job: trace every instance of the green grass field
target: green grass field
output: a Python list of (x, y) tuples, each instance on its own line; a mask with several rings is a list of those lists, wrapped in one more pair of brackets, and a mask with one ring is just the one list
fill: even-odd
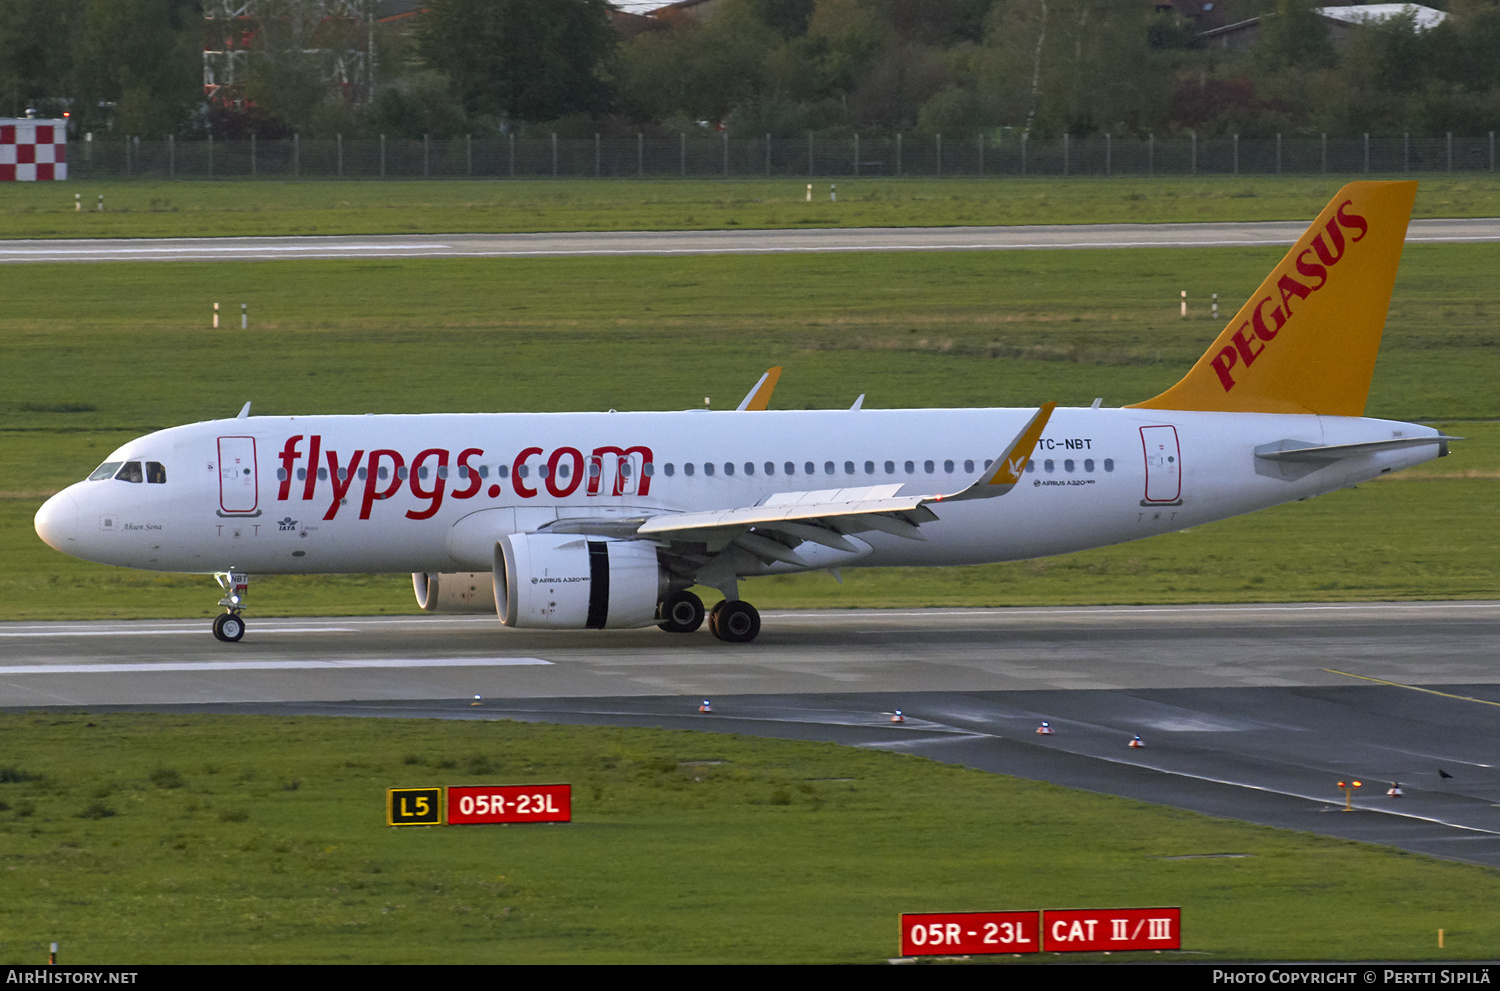
[[(1185, 961), (1338, 959), (1478, 960), (1500, 957), (1500, 874), (1367, 845), (1232, 822), (864, 749), (697, 733), (479, 722), (97, 714), (0, 716), (0, 834), (7, 874), (0, 910), (0, 963), (37, 965), (55, 940), (63, 963), (873, 963), (896, 955), (900, 912), (1136, 905), (1182, 906)], [(565, 825), (388, 828), (384, 806), (387, 787), (571, 782), (575, 821)], [(1151, 953), (1094, 958), (1164, 960)]]
[[(837, 179), (838, 202), (829, 201), (829, 179), (814, 181), (814, 202), (805, 202), (806, 180), (706, 180), (194, 181), (125, 180), (3, 184), (0, 193), (0, 238), (208, 236), (768, 228), (949, 226), (1194, 221), (1311, 220), (1343, 182), (1380, 176), (1350, 176), (1024, 179)], [(1500, 177), (1480, 174), (1423, 177), (1414, 213), (1418, 217), (1500, 216)], [(95, 209), (102, 193), (105, 212)], [(75, 213), (75, 193), (83, 209)]]
[[(211, 580), (94, 566), (59, 555), (37, 541), (29, 520), (45, 495), (83, 476), (125, 439), (160, 427), (233, 414), (246, 399), (258, 414), (295, 413), (682, 408), (703, 402), (731, 407), (770, 364), (787, 367), (773, 403), (777, 408), (844, 407), (862, 392), (869, 407), (1087, 404), (1097, 395), (1113, 406), (1154, 395), (1181, 375), (1218, 331), (1201, 302), (1216, 290), (1230, 311), (1278, 258), (1276, 250), (1136, 250), (725, 258), (55, 265), (0, 267), (7, 307), (0, 309), (0, 335), (9, 374), (0, 403), (0, 619), (208, 615), (219, 594)], [(1437, 422), (1464, 437), (1450, 458), (1379, 483), (1180, 534), (1056, 559), (972, 568), (846, 572), (842, 586), (823, 574), (751, 582), (746, 591), (761, 606), (980, 605), (1500, 597), (1500, 547), (1489, 521), (1496, 517), (1500, 438), (1493, 423), (1454, 422), (1500, 418), (1497, 291), (1500, 245), (1408, 247), (1367, 410), (1372, 415)], [(404, 612), (415, 609), (407, 575), (256, 580), (255, 615)], [(208, 330), (214, 301), (250, 303), (251, 332)], [(1178, 287), (1188, 287), (1193, 314), (1177, 317)]]
[[(0, 903), (0, 962), (38, 964), (57, 940), (63, 962), (869, 962), (895, 955), (899, 912), (1131, 904), (1183, 905), (1187, 959), (1496, 959), (1496, 871), (1200, 816), (866, 750), (711, 735), (497, 723), (94, 714), (0, 714), (0, 843), (8, 879)], [(56, 554), (34, 537), (30, 518), (45, 495), (83, 476), (120, 442), (155, 428), (234, 413), (247, 398), (258, 413), (640, 408), (731, 407), (768, 365), (786, 365), (776, 407), (847, 406), (862, 391), (871, 407), (1129, 403), (1171, 385), (1218, 332), (1201, 305), (1213, 291), (1230, 311), (1278, 258), (1276, 250), (1126, 251), (610, 260), (0, 266), (0, 620), (208, 615), (219, 592), (209, 579), (97, 567)], [(1409, 246), (1368, 407), (1371, 415), (1428, 421), (1467, 438), (1450, 458), (1353, 490), (1159, 538), (1056, 559), (972, 568), (858, 571), (751, 582), (745, 593), (761, 606), (1188, 602), (1500, 597), (1500, 474), (1496, 246)], [(10, 237), (1311, 218), (1338, 180), (1223, 181), (907, 182), (840, 185), (840, 204), (802, 204), (800, 183), (120, 183), (106, 186), (107, 214), (72, 214), (73, 184), (0, 187), (0, 222)], [(564, 827), (385, 828), (385, 787), (560, 780), (575, 784), (576, 822)], [(408, 575), (256, 579), (252, 615), (414, 612)], [(1423, 182), (1419, 216), (1497, 215), (1499, 186), (1471, 177)], [(252, 332), (208, 330), (212, 302), (250, 304)], [(1175, 315), (1179, 289), (1194, 302), (1190, 320)]]

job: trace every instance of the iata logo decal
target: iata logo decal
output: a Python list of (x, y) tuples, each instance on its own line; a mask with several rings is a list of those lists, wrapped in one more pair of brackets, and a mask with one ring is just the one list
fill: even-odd
[(293, 531), (297, 529), (298, 521), (293, 519), (288, 516), (277, 522), (278, 531)]
[[(536, 498), (542, 490), (558, 499), (581, 491), (586, 496), (648, 495), (654, 471), (653, 454), (648, 446), (595, 446), (589, 455), (573, 447), (560, 447), (548, 454), (541, 447), (526, 447), (512, 458), (495, 465), (493, 482), (483, 448), (464, 448), (455, 455), (446, 448), (427, 448), (410, 457), (389, 449), (356, 450), (345, 458), (332, 448), (324, 448), (322, 435), (309, 436), (305, 456), (302, 448), (303, 434), (288, 437), (280, 453), (278, 501), (291, 500), (294, 483), (299, 486), (301, 501), (314, 500), (320, 487), (330, 500), (322, 519), (331, 521), (351, 498), (359, 498), (359, 519), (370, 519), (374, 503), (397, 497), (403, 488), (426, 505), (405, 511), (406, 518), (423, 521), (436, 515), (445, 498), (463, 500), (484, 494), (492, 499), (502, 496), (505, 482), (519, 499)], [(282, 529), (295, 529), (299, 522), (288, 517), (277, 525)], [(357, 479), (363, 484), (358, 496), (350, 495)]]
[(1312, 241), (1311, 246), (1297, 254), (1295, 261), (1296, 271), (1306, 282), (1282, 272), (1277, 283), (1279, 305), (1276, 296), (1266, 296), (1255, 303), (1251, 319), (1240, 326), (1231, 336), (1231, 345), (1225, 346), (1211, 363), (1225, 391), (1231, 391), (1236, 383), (1230, 371), (1238, 365), (1249, 368), (1265, 350), (1293, 316), (1293, 300), (1305, 300), (1328, 283), (1329, 271), (1346, 256), (1345, 228), (1356, 233), (1348, 240), (1357, 244), (1368, 232), (1368, 222), (1361, 216), (1347, 211), (1353, 200), (1345, 200)]

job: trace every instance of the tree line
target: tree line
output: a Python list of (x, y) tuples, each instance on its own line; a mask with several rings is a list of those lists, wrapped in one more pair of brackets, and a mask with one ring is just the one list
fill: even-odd
[[(80, 129), (119, 135), (332, 136), (450, 137), (466, 134), (666, 134), (706, 128), (756, 136), (1024, 133), (1034, 138), (1169, 135), (1227, 136), (1482, 133), (1500, 128), (1500, 0), (1427, 0), (1447, 13), (1446, 21), (1425, 31), (1409, 13), (1353, 31), (1339, 47), (1311, 0), (1223, 0), (1237, 17), (1262, 18), (1255, 44), (1238, 51), (1205, 42), (1195, 23), (1159, 0), (719, 0), (702, 21), (683, 16), (632, 35), (613, 24), (607, 0), (428, 0), (418, 16), (375, 25), (315, 16), (308, 0), (258, 0), (243, 30), (249, 46), (234, 83), (207, 100), (203, 88), (204, 9), (201, 0), (5, 0), (0, 6), (0, 115), (71, 113)], [(336, 72), (327, 51), (352, 53)]]

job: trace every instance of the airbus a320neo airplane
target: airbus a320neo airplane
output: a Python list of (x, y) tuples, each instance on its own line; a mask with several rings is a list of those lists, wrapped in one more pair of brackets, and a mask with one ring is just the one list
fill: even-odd
[(1183, 379), (1161, 395), (1125, 408), (1064, 408), (771, 411), (764, 409), (775, 376), (770, 372), (737, 411), (286, 416), (226, 418), (158, 431), (120, 446), (91, 476), (50, 498), (35, 516), (36, 531), (52, 548), (87, 560), (141, 569), (215, 574), (226, 591), (213, 633), (223, 642), (241, 639), (247, 574), (413, 572), (417, 601), (423, 610), (495, 611), (506, 627), (563, 629), (648, 627), (688, 634), (703, 625), (705, 608), (690, 586), (717, 588), (725, 598), (707, 614), (709, 628), (721, 641), (747, 643), (760, 632), (760, 615), (737, 591), (742, 577), (848, 567), (968, 564), (1040, 557), (1132, 540), (1325, 493), (1447, 454), (1448, 438), (1426, 426), (1362, 417), (1415, 192), (1415, 182), (1356, 182), (1342, 188)]

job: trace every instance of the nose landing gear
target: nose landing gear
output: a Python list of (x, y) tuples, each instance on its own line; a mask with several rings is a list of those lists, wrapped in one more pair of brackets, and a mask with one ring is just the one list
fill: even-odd
[(222, 642), (239, 642), (245, 633), (245, 623), (241, 615), (248, 586), (248, 574), (231, 572), (215, 573), (215, 578), (226, 593), (217, 603), (227, 610), (213, 621), (213, 633), (215, 638)]

